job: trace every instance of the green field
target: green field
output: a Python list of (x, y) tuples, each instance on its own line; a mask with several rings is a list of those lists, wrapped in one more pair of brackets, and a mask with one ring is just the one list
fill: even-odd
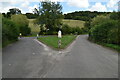
[[(84, 26), (85, 21), (84, 23), (84, 21), (76, 20), (72, 20), (64, 19), (63, 22), (63, 24), (66, 24), (70, 26), (71, 27), (78, 27), (83, 28)], [(31, 29), (32, 36), (33, 35), (35, 35), (39, 33), (40, 32), (40, 28), (39, 25), (35, 24), (34, 25), (34, 20), (36, 19), (28, 19), (29, 21), (29, 26)]]
[(71, 35), (66, 35), (64, 36), (60, 39), (56, 36), (50, 36), (44, 37), (40, 37), (38, 40), (53, 48), (55, 49), (59, 49), (58, 44), (58, 40), (62, 40), (61, 41), (61, 45), (60, 49), (63, 49), (67, 47), (76, 37), (77, 36)]
[(84, 26), (85, 21), (84, 23), (84, 21), (76, 20), (72, 20), (64, 19), (63, 22), (63, 24), (66, 24), (70, 26), (71, 27), (78, 27), (83, 28)]
[(28, 19), (29, 21), (29, 26), (31, 29), (32, 36), (33, 35), (35, 35), (39, 33), (40, 31), (40, 29), (39, 25), (35, 24), (34, 25), (34, 20), (36, 19)]

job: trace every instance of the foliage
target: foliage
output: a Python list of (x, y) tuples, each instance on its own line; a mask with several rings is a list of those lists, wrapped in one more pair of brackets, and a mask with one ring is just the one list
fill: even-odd
[(3, 46), (7, 45), (8, 42), (16, 41), (18, 38), (18, 33), (19, 35), (18, 30), (18, 28), (15, 24), (14, 22), (9, 19), (3, 17), (2, 20), (2, 42)]
[(70, 19), (79, 20), (88, 21), (93, 18), (97, 16), (98, 15), (106, 14), (104, 15), (111, 13), (109, 12), (101, 12), (93, 11), (95, 12), (85, 11), (75, 11), (75, 12), (64, 14), (65, 18), (66, 19)]
[(105, 43), (109, 44), (120, 45), (120, 34), (119, 36), (120, 32), (120, 22), (118, 16), (119, 12), (114, 12), (108, 15), (106, 16), (108, 17), (102, 16), (100, 18), (100, 16), (93, 19), (90, 25), (93, 25), (91, 29), (90, 30), (89, 39), (94, 41), (97, 42)]
[(110, 19), (109, 16), (99, 15), (101, 16), (98, 16), (92, 19), (91, 25), (89, 26), (94, 27), (96, 25), (98, 25), (104, 22), (105, 22)]
[(26, 15), (28, 19), (34, 19), (38, 17), (38, 15), (37, 14), (29, 13), (24, 14)]
[(4, 17), (9, 18), (12, 16), (10, 15), (21, 14), (22, 14), (20, 9), (16, 8), (12, 8), (8, 10), (10, 11), (6, 13), (8, 14), (2, 13)]
[(29, 26), (31, 29), (31, 34), (35, 36), (40, 32), (40, 25), (36, 24), (34, 24), (35, 19), (28, 19), (29, 21)]
[(51, 34), (53, 34), (51, 33), (56, 31), (56, 28), (59, 28), (61, 24), (63, 16), (62, 17), (62, 13), (61, 9), (62, 11), (62, 6), (58, 3), (56, 4), (55, 2), (51, 2), (50, 1), (46, 2), (41, 2), (41, 4), (40, 9), (35, 12), (38, 12), (39, 16), (37, 19), (36, 23), (40, 24), (41, 26), (41, 34), (44, 32), (43, 29), (44, 26), (46, 30), (49, 29), (49, 31), (46, 31)]
[(110, 14), (110, 19), (116, 20), (120, 19), (120, 14), (119, 16), (120, 12), (114, 12)]
[(12, 15), (11, 18), (12, 21), (15, 22), (16, 26), (19, 28), (19, 32), (23, 34), (22, 35), (26, 36), (26, 35), (30, 34), (31, 30), (28, 26), (29, 25), (29, 21), (28, 21), (26, 16), (24, 15)]
[(79, 34), (82, 34), (83, 32), (81, 28), (77, 27), (70, 27), (69, 25), (65, 24), (62, 26), (62, 31), (64, 35), (69, 34), (77, 34), (75, 35)]

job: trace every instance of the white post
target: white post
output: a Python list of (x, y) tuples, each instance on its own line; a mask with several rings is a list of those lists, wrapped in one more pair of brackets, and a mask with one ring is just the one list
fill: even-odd
[(58, 34), (58, 38), (62, 38), (62, 33), (59, 29)]

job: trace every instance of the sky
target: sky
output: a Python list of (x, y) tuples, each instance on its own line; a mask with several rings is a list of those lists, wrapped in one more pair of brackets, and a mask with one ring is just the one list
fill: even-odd
[[(92, 11), (107, 12), (118, 11), (118, 6), (117, 2), (120, 1), (120, 0), (50, 0), (53, 2), (60, 2), (60, 4), (61, 4), (63, 8), (62, 10), (64, 14), (76, 11)], [(18, 0), (20, 1), (16, 0), (0, 0), (0, 12), (3, 13), (9, 12), (8, 11), (9, 9), (14, 8), (19, 8), (22, 12), (23, 13), (32, 13), (34, 8), (38, 8), (40, 1), (46, 1), (44, 0), (33, 0), (35, 1), (31, 0)]]

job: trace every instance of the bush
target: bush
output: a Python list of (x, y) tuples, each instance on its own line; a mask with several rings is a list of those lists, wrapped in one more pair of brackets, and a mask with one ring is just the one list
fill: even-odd
[(110, 19), (116, 20), (120, 19), (119, 17), (120, 15), (119, 16), (120, 12), (114, 12), (110, 14)]
[(112, 28), (108, 33), (108, 42), (114, 44), (119, 44), (120, 46), (120, 34), (119, 36), (120, 32), (119, 29), (120, 31), (120, 22), (117, 21), (114, 27), (112, 27)]
[(71, 27), (66, 24), (64, 24), (62, 28), (62, 31), (64, 35), (67, 34), (72, 34), (70, 33), (75, 34), (82, 34), (82, 29), (78, 27)]
[(109, 16), (99, 15), (101, 16), (98, 16), (92, 19), (91, 26), (91, 27), (95, 27), (93, 26), (101, 24), (104, 22), (108, 21), (110, 19)]
[[(116, 33), (117, 34), (115, 31), (117, 30), (118, 22), (113, 20), (108, 20), (98, 25), (95, 25), (90, 31), (90, 39), (92, 39), (94, 41), (102, 42), (106, 43), (110, 43), (110, 42), (114, 40), (112, 38), (115, 38), (114, 41), (115, 39), (115, 42), (118, 41), (117, 37)], [(116, 35), (116, 39), (115, 36), (115, 34)], [(114, 31), (113, 30), (114, 28)], [(112, 32), (112, 33), (111, 34), (111, 32)], [(113, 36), (114, 34), (114, 37)]]
[(3, 17), (2, 20), (2, 42), (3, 46), (7, 45), (7, 41), (8, 42), (16, 41), (18, 38), (18, 33), (19, 35), (18, 31), (19, 32), (17, 27), (16, 27), (15, 23), (10, 20)]
[(26, 16), (24, 15), (12, 15), (11, 18), (12, 21), (15, 22), (16, 26), (19, 28), (19, 32), (23, 34), (22, 35), (26, 36), (26, 35), (30, 34), (31, 30), (28, 26), (29, 25), (29, 21), (28, 21)]
[(69, 25), (65, 24), (64, 24), (62, 28), (63, 35), (64, 34), (70, 34), (72, 29), (71, 29)]

